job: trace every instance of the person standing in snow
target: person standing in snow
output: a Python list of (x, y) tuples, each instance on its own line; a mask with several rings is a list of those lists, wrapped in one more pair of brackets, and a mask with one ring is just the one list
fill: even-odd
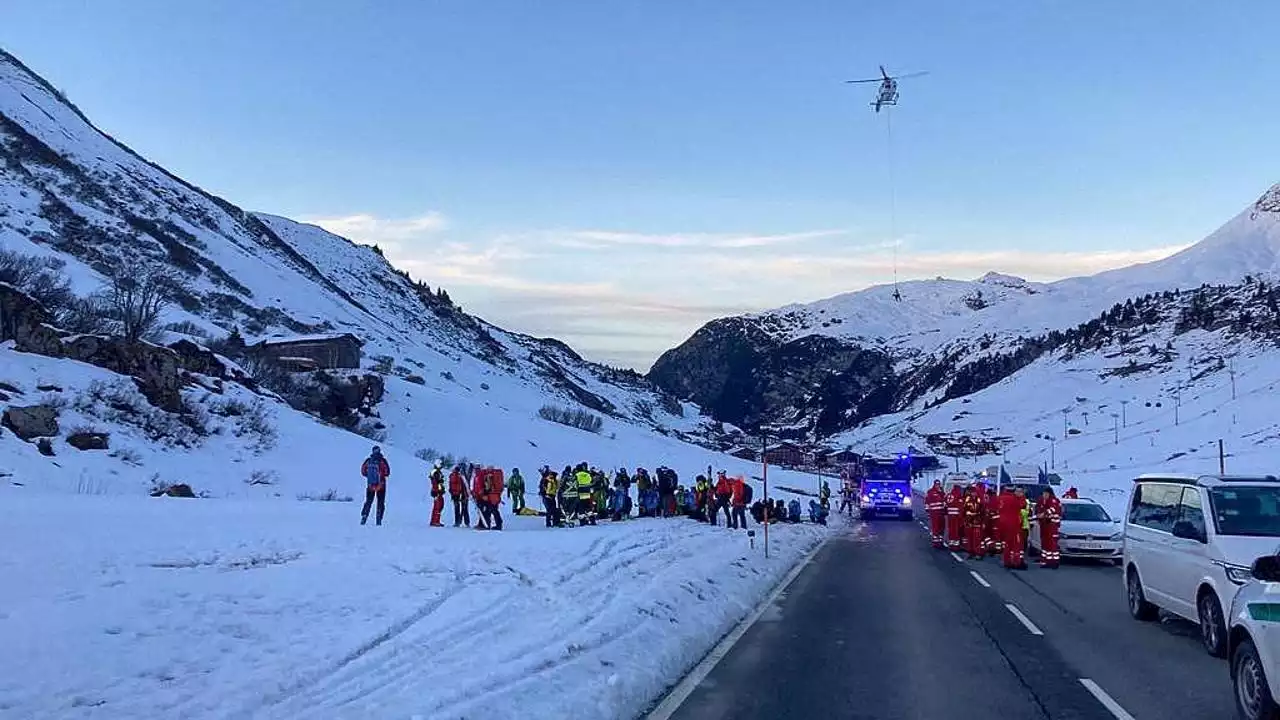
[(484, 481), (485, 469), (471, 469), (471, 496), (477, 507), (477, 520), (474, 529), (489, 529), (489, 514), (487, 508), (488, 499)]
[(715, 504), (711, 512), (712, 516), (711, 524), (717, 524), (719, 512), (723, 509), (726, 517), (726, 525), (731, 527), (733, 519), (730, 507), (733, 492), (731, 483), (728, 479), (724, 470), (720, 470), (717, 475), (717, 481), (714, 488)]
[(544, 466), (541, 473), (539, 492), (544, 507), (546, 528), (550, 528), (561, 525), (558, 515), (559, 511), (557, 500), (559, 481), (556, 473), (549, 468)]
[(430, 475), (430, 494), (433, 499), (433, 503), (430, 526), (435, 527), (443, 527), (441, 520), (441, 514), (444, 507), (445, 481), (440, 460), (436, 460), (434, 467)]
[(525, 483), (523, 477), (521, 476), (518, 468), (513, 468), (511, 476), (508, 480), (507, 485), (507, 492), (513, 504), (513, 513), (518, 514), (526, 507), (525, 498)]
[(369, 457), (364, 460), (361, 467), (361, 475), (366, 479), (366, 495), (361, 514), (361, 525), (365, 525), (375, 498), (377, 502), (376, 523), (379, 527), (382, 523), (385, 509), (386, 487), (386, 481), (390, 474), (389, 464), (381, 452), (380, 447), (374, 446)]
[(455, 522), (453, 527), (470, 526), (469, 507), (467, 492), (467, 484), (462, 472), (461, 466), (455, 466), (449, 475), (448, 486), (449, 494), (453, 504)]
[(731, 525), (732, 529), (738, 529), (740, 524), (741, 529), (747, 529), (746, 508), (751, 498), (749, 492), (750, 488), (742, 477), (736, 477), (730, 481), (731, 487), (731, 502), (732, 506), (731, 519)]
[(503, 523), (500, 510), (504, 492), (502, 470), (495, 468), (488, 468), (484, 473), (484, 483), (486, 502), (486, 509), (488, 514), (487, 523), (490, 529), (501, 531), (503, 527)]

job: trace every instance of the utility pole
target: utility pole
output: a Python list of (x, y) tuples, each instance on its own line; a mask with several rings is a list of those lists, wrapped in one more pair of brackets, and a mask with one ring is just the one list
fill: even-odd
[(1120, 402), (1122, 406), (1122, 426), (1127, 428), (1127, 404), (1131, 401), (1127, 400), (1121, 400)]
[(1180, 396), (1180, 387), (1175, 387), (1174, 393), (1175, 401), (1175, 426), (1179, 425)]
[(769, 557), (769, 513), (771, 506), (769, 502), (767, 476), (768, 463), (767, 456), (767, 433), (761, 432), (762, 453), (761, 457), (763, 466), (762, 475), (763, 491), (765, 507), (764, 520), (764, 555), (766, 559)]
[(1225, 476), (1225, 459), (1223, 439), (1219, 439), (1218, 442), (1219, 457), (1220, 469), (1220, 474)]
[(1113, 433), (1114, 435), (1113, 444), (1118, 444), (1119, 415), (1120, 414), (1114, 413), (1110, 413), (1113, 420)]
[(1064, 427), (1063, 433), (1064, 441), (1068, 435), (1068, 416), (1070, 411), (1069, 408), (1063, 408), (1062, 411)]
[(1049, 438), (1051, 445), (1051, 461), (1050, 465), (1051, 469), (1056, 468), (1055, 459), (1055, 449), (1056, 445), (1055, 440), (1051, 435)]
[(1236, 400), (1236, 381), (1235, 383), (1236, 372), (1234, 366), (1234, 357), (1229, 364), (1229, 373), (1231, 381), (1232, 399)]

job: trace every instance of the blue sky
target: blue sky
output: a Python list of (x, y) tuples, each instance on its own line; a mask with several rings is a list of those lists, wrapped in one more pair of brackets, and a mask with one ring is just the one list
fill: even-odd
[[(562, 337), (590, 358), (641, 368), (713, 316), (815, 299), (892, 280), (896, 263), (900, 277), (976, 277), (992, 269), (1041, 280), (1091, 272), (1163, 255), (1205, 236), (1280, 178), (1277, 141), (1280, 2), (1166, 0), (790, 2), (685, 0), (678, 2), (248, 0), (6, 0), (0, 7), (0, 44), (63, 90), (101, 127), (168, 168), (242, 206), (303, 219), (384, 247), (396, 263), (449, 292), (468, 310), (519, 331)], [(886, 117), (870, 111), (873, 88), (841, 81), (875, 74), (881, 62), (894, 71), (931, 73), (902, 83), (902, 104), (892, 112), (895, 220), (891, 221)]]

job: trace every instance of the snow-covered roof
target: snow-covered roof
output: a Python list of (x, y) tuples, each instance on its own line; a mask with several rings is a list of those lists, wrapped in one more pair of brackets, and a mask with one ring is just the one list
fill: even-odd
[(364, 342), (352, 333), (331, 333), (329, 334), (316, 334), (268, 338), (260, 341), (260, 345), (282, 345), (302, 343), (333, 341), (343, 339), (350, 339), (355, 341), (360, 344)]

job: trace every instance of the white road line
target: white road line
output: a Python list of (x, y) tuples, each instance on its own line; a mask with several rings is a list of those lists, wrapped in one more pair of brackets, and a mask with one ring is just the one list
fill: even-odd
[(984, 587), (989, 588), (991, 587), (990, 583), (983, 578), (982, 576), (975, 571), (970, 570), (970, 573), (977, 582)]
[(1080, 678), (1080, 681), (1099, 702), (1107, 708), (1117, 720), (1135, 720), (1135, 718), (1126, 711), (1116, 701), (1091, 679), (1085, 678)]
[(1014, 604), (1006, 603), (1006, 607), (1014, 616), (1018, 618), (1027, 629), (1034, 635), (1041, 636), (1045, 634), (1028, 619)]
[(959, 556), (956, 552), (951, 552), (950, 555), (958, 562), (963, 563), (965, 562), (963, 558)]
[(777, 600), (795, 580), (804, 568), (808, 566), (821, 548), (827, 543), (823, 540), (789, 572), (766, 599), (757, 606), (755, 610), (717, 644), (703, 660), (673, 688), (656, 708), (646, 716), (644, 720), (668, 720), (681, 706), (701, 683), (744, 635)]

